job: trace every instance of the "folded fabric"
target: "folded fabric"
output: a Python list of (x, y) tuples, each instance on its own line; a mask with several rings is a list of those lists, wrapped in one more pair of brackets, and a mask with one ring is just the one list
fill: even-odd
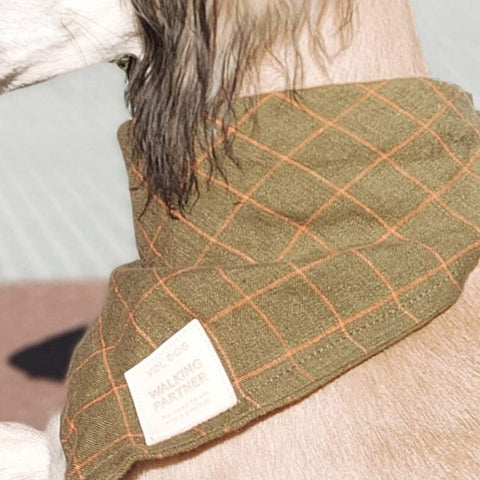
[[(67, 479), (117, 480), (136, 462), (175, 455), (195, 448), (304, 397), (429, 322), (455, 302), (480, 255), (480, 117), (473, 107), (471, 97), (456, 86), (425, 78), (318, 87), (297, 92), (276, 92), (237, 101), (234, 150), (240, 169), (226, 159), (228, 183), (218, 175), (207, 184), (208, 167), (203, 154), (198, 154), (200, 197), (186, 216), (168, 215), (160, 198), (150, 197), (142, 174), (142, 160), (132, 156), (131, 123), (120, 126), (119, 137), (129, 174), (139, 260), (113, 271), (105, 306), (74, 353), (68, 377), (68, 400), (63, 413), (61, 436), (68, 464)], [(124, 374), (193, 320), (198, 319), (219, 356), (238, 400), (236, 405), (182, 433), (147, 446)]]

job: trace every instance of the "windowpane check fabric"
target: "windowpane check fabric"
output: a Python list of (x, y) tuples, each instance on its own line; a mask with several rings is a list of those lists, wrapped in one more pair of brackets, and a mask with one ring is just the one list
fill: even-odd
[[(471, 97), (456, 86), (429, 79), (400, 79), (370, 83), (328, 86), (299, 91), (297, 97), (280, 92), (239, 100), (230, 132), (235, 134), (234, 152), (242, 168), (226, 163), (228, 183), (216, 176), (207, 184), (208, 170), (203, 153), (198, 156), (201, 197), (186, 216), (168, 216), (160, 199), (154, 196), (147, 204), (148, 193), (143, 178), (141, 160), (132, 157), (130, 123), (120, 126), (119, 137), (129, 172), (139, 260), (113, 271), (104, 308), (74, 353), (68, 377), (69, 397), (63, 413), (61, 436), (68, 463), (67, 479), (119, 480), (135, 461), (171, 456), (194, 448), (241, 427), (259, 417), (303, 397), (429, 322), (456, 301), (467, 277), (480, 258), (480, 118), (473, 108)], [(240, 403), (231, 409), (189, 431), (146, 448), (123, 374), (196, 317), (208, 333), (234, 387)]]

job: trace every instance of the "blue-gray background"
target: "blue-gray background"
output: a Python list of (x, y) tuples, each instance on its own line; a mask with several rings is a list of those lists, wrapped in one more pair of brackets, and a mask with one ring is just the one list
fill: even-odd
[[(46, 279), (50, 280), (107, 277), (114, 267), (136, 258), (126, 176), (116, 141), (116, 128), (128, 115), (123, 103), (124, 76), (116, 66), (99, 65), (80, 72), (69, 74), (30, 88), (0, 96), (0, 282)], [(476, 105), (480, 109), (480, 0), (412, 0), (420, 38), (432, 76), (458, 84), (474, 95)]]

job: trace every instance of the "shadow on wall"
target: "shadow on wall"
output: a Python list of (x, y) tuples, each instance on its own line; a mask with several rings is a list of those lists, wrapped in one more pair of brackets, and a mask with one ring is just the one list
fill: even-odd
[(74, 349), (86, 331), (86, 326), (67, 332), (57, 336), (48, 338), (42, 342), (26, 347), (12, 354), (8, 359), (9, 365), (17, 369), (21, 370), (30, 377), (47, 379), (59, 382), (63, 382), (66, 376), (70, 359)]

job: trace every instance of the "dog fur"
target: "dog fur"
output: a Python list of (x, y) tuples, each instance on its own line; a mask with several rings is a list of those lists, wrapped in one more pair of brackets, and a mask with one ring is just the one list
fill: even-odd
[[(5, 92), (90, 63), (110, 60), (128, 52), (139, 57), (131, 66), (127, 98), (138, 126), (136, 132), (137, 148), (151, 159), (145, 175), (171, 208), (185, 210), (195, 189), (194, 165), (190, 150), (194, 138), (210, 146), (218, 129), (209, 119), (223, 107), (228, 112), (235, 95), (289, 88), (407, 76), (428, 76), (415, 33), (407, 0), (358, 0), (354, 10), (334, 8), (335, 4), (300, 0), (263, 2), (247, 0), (199, 1), (159, 0), (152, 4), (143, 0), (132, 0), (132, 6), (109, 0), (83, 2), (85, 12), (67, 1), (42, 2), (29, 0), (30, 12), (23, 2), (22, 10), (7, 0), (0, 0), (0, 86)], [(477, 315), (480, 305), (480, 268), (472, 273), (459, 302), (431, 324), (332, 382), (304, 400), (233, 435), (190, 454), (164, 461), (139, 464), (125, 477), (129, 480), (211, 479), (344, 479), (394, 479), (437, 478), (470, 479), (480, 475), (480, 323)], [(61, 480), (64, 476), (65, 463), (59, 440), (57, 414), (44, 432), (16, 424), (0, 424), (0, 479)], [(41, 28), (30, 28), (28, 39), (12, 25), (26, 14), (25, 22)], [(176, 163), (175, 134), (179, 126), (184, 158), (185, 162)], [(158, 52), (160, 45), (171, 46), (175, 37), (183, 47), (168, 55)], [(179, 103), (172, 105), (158, 92), (166, 88), (169, 96), (179, 88)], [(338, 26), (345, 23), (353, 29), (344, 36), (335, 36)], [(187, 34), (198, 30), (202, 43), (193, 46)], [(248, 48), (235, 36), (241, 33), (252, 35)], [(168, 26), (173, 38), (162, 38), (161, 25)], [(295, 39), (293, 50), (277, 39)], [(184, 20), (172, 31), (173, 14)], [(169, 114), (156, 126), (151, 120), (159, 120), (164, 107)], [(99, 41), (92, 49), (88, 47), (89, 35)], [(24, 39), (13, 49), (15, 34)], [(220, 168), (212, 151), (212, 169)], [(74, 51), (81, 51), (77, 58), (65, 58)], [(147, 100), (154, 98), (153, 108), (147, 108)], [(160, 146), (166, 146), (165, 155), (157, 153)], [(168, 138), (158, 139), (164, 128)], [(36, 43), (35, 34), (45, 41)], [(205, 14), (198, 18), (198, 8)]]
[(131, 4), (128, 0), (100, 0), (81, 2), (70, 0), (25, 0), (21, 2), (13, 2), (9, 0), (0, 0), (0, 94), (46, 80), (59, 74), (86, 67), (97, 63), (109, 61), (127, 52), (137, 55), (141, 55), (141, 45), (136, 22)]

